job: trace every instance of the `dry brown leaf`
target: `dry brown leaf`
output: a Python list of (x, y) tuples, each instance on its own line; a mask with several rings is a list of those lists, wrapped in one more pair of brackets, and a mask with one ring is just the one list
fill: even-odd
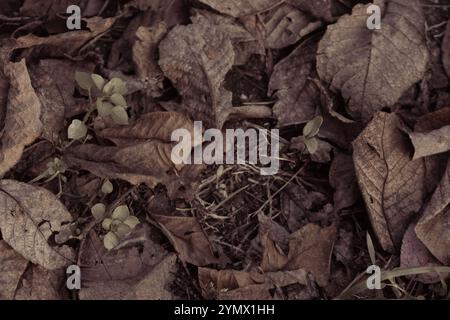
[[(403, 268), (426, 267), (431, 266), (442, 266), (442, 264), (437, 260), (417, 237), (415, 230), (416, 223), (412, 223), (408, 228), (405, 234), (402, 242), (401, 253), (400, 258), (401, 262), (400, 266)], [(413, 278), (424, 283), (435, 283), (440, 281), (439, 275), (435, 273), (430, 273), (428, 274), (423, 274), (414, 276)]]
[(252, 15), (263, 12), (278, 6), (282, 2), (279, 0), (231, 0), (227, 1), (219, 0), (199, 0), (203, 3), (222, 13), (235, 17), (241, 17), (245, 16)]
[(20, 255), (13, 250), (5, 241), (0, 240), (0, 300), (10, 300), (14, 299), (22, 276), (28, 266), (29, 262)]
[(247, 272), (231, 270), (216, 270), (204, 268), (199, 268), (198, 275), (203, 297), (207, 299), (214, 299), (225, 300), (229, 299), (236, 300), (266, 300), (274, 298), (273, 294), (268, 291), (272, 289), (285, 287), (294, 284), (307, 285), (309, 282), (307, 274), (304, 270), (300, 270), (276, 272), (270, 272), (262, 274), (258, 272)]
[(341, 15), (351, 10), (351, 7), (359, 0), (317, 0), (313, 1), (309, 0), (288, 0), (287, 2), (299, 8), (300, 9), (309, 13), (316, 17), (328, 22), (333, 22)]
[(415, 230), (418, 237), (425, 245), (431, 253), (441, 261), (444, 265), (450, 265), (450, 229), (449, 225), (450, 217), (450, 159), (449, 159), (446, 172), (444, 174), (440, 183), (437, 187), (431, 199), (426, 207), (422, 217), (418, 223)]
[(442, 60), (444, 68), (445, 69), (448, 76), (450, 79), (450, 20), (447, 24), (447, 26), (442, 44)]
[[(151, 240), (152, 231), (147, 224), (140, 224), (114, 249), (110, 251), (105, 249), (103, 243), (92, 228), (83, 242), (80, 249), (79, 262), (83, 279), (80, 295), (80, 299), (85, 300), (110, 299), (138, 299), (150, 297), (157, 299), (169, 299), (167, 285), (173, 279), (171, 274), (176, 264), (176, 259), (173, 254), (169, 254), (163, 247)], [(149, 290), (149, 286), (153, 286), (153, 290)]]
[(143, 115), (131, 125), (105, 129), (97, 133), (99, 136), (115, 142), (118, 147), (106, 147), (90, 144), (81, 145), (70, 149), (66, 157), (68, 163), (78, 166), (100, 177), (125, 180), (135, 185), (145, 183), (152, 187), (160, 183), (168, 183), (175, 179), (175, 170), (183, 168), (175, 165), (171, 159), (172, 148), (171, 135), (174, 130), (184, 128), (188, 130), (193, 134), (193, 124), (187, 117), (179, 113), (171, 112), (156, 112)]
[(47, 16), (50, 18), (55, 18), (58, 14), (62, 15), (66, 14), (67, 8), (71, 5), (75, 5), (80, 6), (84, 9), (84, 0), (25, 0), (20, 10), (20, 13), (25, 16), (36, 17), (40, 17)]
[(335, 209), (338, 213), (342, 209), (347, 208), (355, 204), (359, 196), (359, 192), (352, 156), (341, 153), (337, 153), (331, 165), (329, 175), (330, 185), (335, 189), (334, 198), (334, 203)]
[(161, 69), (158, 64), (158, 47), (160, 42), (168, 32), (167, 27), (163, 22), (153, 27), (148, 28), (146, 27), (139, 27), (136, 32), (136, 39), (132, 48), (132, 59), (135, 66), (136, 75), (140, 79), (149, 81), (152, 86), (151, 90), (154, 92), (160, 91), (163, 86), (162, 82), (164, 77)]
[(415, 0), (378, 0), (374, 2), (382, 7), (382, 26), (380, 30), (370, 30), (367, 26), (368, 17), (367, 10), (368, 5), (358, 5), (354, 7), (352, 15), (341, 17), (337, 23), (329, 26), (327, 31), (319, 45), (317, 60), (317, 69), (321, 78), (333, 88), (339, 90), (348, 104), (347, 108), (350, 115), (365, 122), (369, 121), (374, 113), (384, 108), (393, 106), (409, 88), (424, 77), (429, 59), (429, 53), (426, 45), (424, 28), (425, 22), (419, 2)]
[(321, 23), (313, 23), (313, 20), (307, 15), (301, 11), (287, 4), (283, 4), (275, 9), (261, 15), (264, 32), (264, 42), (266, 47), (272, 49), (280, 49), (296, 43), (302, 38), (321, 26)]
[(384, 250), (391, 252), (399, 252), (401, 241), (410, 221), (418, 214), (423, 204), (426, 191), (426, 167), (423, 160), (411, 160), (411, 154), (410, 145), (407, 136), (401, 130), (402, 123), (396, 114), (380, 113), (374, 114), (374, 118), (354, 143), (354, 153), (353, 157), (358, 180), (374, 230)]
[(30, 144), (39, 137), (42, 129), (42, 124), (39, 118), (41, 111), (41, 104), (33, 89), (25, 62), (23, 59), (20, 63), (8, 63), (5, 67), (5, 73), (9, 79), (10, 83), (8, 99), (3, 129), (0, 133), (0, 177), (2, 176), (18, 162), (21, 157), (24, 147)]
[(255, 34), (254, 28), (255, 30), (259, 24), (252, 24), (252, 28), (248, 28), (235, 18), (209, 12), (210, 11), (193, 9), (193, 17), (191, 18), (194, 23), (198, 19), (204, 18), (208, 20), (208, 22), (212, 24), (230, 37), (235, 51), (235, 65), (244, 65), (252, 55), (257, 54), (264, 56), (265, 54), (265, 49), (262, 42)]
[(175, 250), (178, 254), (181, 260), (197, 266), (205, 266), (211, 264), (217, 264), (225, 261), (223, 258), (216, 258), (209, 240), (197, 220), (193, 217), (169, 216), (152, 214), (152, 217), (156, 220), (160, 227), (162, 232), (166, 235), (171, 242)]
[(183, 105), (194, 120), (204, 120), (205, 126), (221, 128), (226, 120), (220, 114), (232, 107), (232, 94), (222, 86), (226, 75), (233, 65), (235, 56), (233, 47), (230, 38), (218, 28), (213, 26), (206, 18), (199, 17), (194, 24), (186, 26), (176, 26), (160, 44), (160, 59), (159, 63), (164, 73), (172, 82), (183, 97)]
[(68, 297), (63, 296), (65, 282), (65, 269), (50, 270), (46, 270), (39, 266), (35, 265), (31, 265), (24, 274), (21, 280), (21, 284), (17, 291), (15, 298), (17, 300), (61, 300)]
[(269, 95), (275, 94), (278, 100), (274, 107), (274, 114), (277, 116), (280, 126), (284, 126), (294, 124), (304, 123), (314, 118), (319, 112), (318, 107), (320, 94), (317, 88), (310, 78), (314, 77), (315, 73), (315, 59), (317, 47), (317, 37), (313, 37), (305, 41), (298, 47), (286, 58), (277, 64), (272, 75), (269, 86)]
[(72, 216), (58, 199), (51, 193), (45, 189), (12, 180), (0, 180), (0, 201), (3, 205), (0, 208), (0, 229), (4, 240), (19, 253), (28, 260), (45, 268), (51, 270), (57, 269), (67, 265), (74, 261), (74, 253), (73, 249), (65, 245), (61, 246), (52, 246), (49, 239), (60, 231), (63, 224), (68, 223), (72, 221)]
[(319, 286), (324, 287), (328, 284), (330, 273), (330, 266), (331, 256), (337, 232), (336, 226), (332, 225), (328, 227), (322, 228), (314, 224), (309, 224), (292, 234), (289, 238), (289, 248), (288, 261), (284, 269), (287, 270), (292, 270), (303, 269), (313, 274), (315, 279)]

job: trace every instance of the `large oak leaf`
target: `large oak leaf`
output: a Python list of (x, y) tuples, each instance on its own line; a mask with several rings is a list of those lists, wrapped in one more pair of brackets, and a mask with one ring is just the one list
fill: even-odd
[(320, 77), (333, 88), (339, 90), (348, 102), (348, 112), (355, 118), (368, 122), (374, 113), (397, 102), (402, 95), (414, 84), (424, 77), (427, 68), (429, 53), (425, 42), (424, 27), (425, 23), (420, 4), (417, 0), (378, 0), (374, 3), (382, 8), (381, 29), (370, 30), (367, 26), (368, 15), (367, 10), (368, 6), (362, 5), (355, 6), (352, 14), (341, 17), (337, 23), (328, 27), (327, 31), (319, 45), (317, 60), (317, 67)]

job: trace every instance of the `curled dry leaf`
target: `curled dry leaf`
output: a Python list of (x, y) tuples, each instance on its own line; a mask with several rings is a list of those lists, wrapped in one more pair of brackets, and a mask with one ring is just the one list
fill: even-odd
[[(52, 270), (60, 268), (69, 264), (74, 261), (74, 250), (66, 245), (56, 246), (50, 244), (50, 238), (59, 232), (63, 225), (72, 221), (72, 216), (58, 199), (50, 192), (42, 188), (11, 180), (0, 180), (0, 201), (3, 205), (0, 208), (0, 229), (4, 240), (26, 259), (47, 269)], [(39, 202), (39, 206), (35, 205)]]
[(160, 59), (159, 63), (164, 73), (172, 82), (183, 97), (183, 106), (194, 120), (201, 120), (205, 122), (205, 126), (221, 128), (226, 120), (220, 114), (232, 107), (232, 94), (222, 86), (226, 75), (233, 65), (235, 56), (233, 46), (228, 36), (205, 19), (200, 17), (193, 24), (186, 26), (176, 26), (160, 44)]
[[(416, 224), (412, 223), (408, 228), (403, 238), (400, 257), (401, 261), (401, 267), (404, 268), (424, 267), (433, 266), (442, 266), (442, 264), (437, 260), (417, 237), (415, 232), (415, 228)], [(427, 274), (421, 274), (413, 277), (414, 279), (420, 281), (424, 283), (435, 283), (440, 281), (439, 275), (435, 273), (431, 273)]]
[(199, 268), (198, 275), (203, 297), (206, 299), (217, 299), (222, 300), (226, 299), (237, 300), (267, 300), (275, 298), (270, 291), (275, 288), (282, 288), (293, 284), (308, 285), (309, 281), (307, 276), (307, 272), (300, 270), (277, 272), (269, 272), (262, 274), (255, 271), (251, 272), (247, 272), (231, 270), (216, 270), (204, 268)]
[(9, 92), (3, 129), (0, 133), (0, 178), (20, 160), (24, 147), (30, 144), (39, 137), (42, 130), (42, 124), (39, 118), (41, 111), (41, 105), (32, 86), (24, 59), (20, 62), (16, 63), (8, 63), (5, 67), (5, 73), (10, 82)]
[(356, 173), (361, 191), (375, 232), (384, 250), (391, 252), (398, 252), (402, 238), (410, 221), (418, 214), (423, 204), (426, 191), (426, 170), (425, 163), (421, 160), (411, 160), (411, 151), (407, 136), (401, 130), (402, 123), (396, 114), (377, 113), (366, 128), (354, 142), (354, 153), (353, 157)]
[(21, 278), (27, 267), (29, 262), (20, 255), (13, 250), (5, 241), (0, 240), (0, 300), (11, 300), (15, 297)]
[(339, 90), (348, 102), (348, 112), (352, 117), (368, 122), (374, 113), (395, 104), (404, 93), (414, 84), (423, 78), (427, 69), (429, 54), (425, 40), (424, 28), (425, 22), (421, 7), (417, 0), (378, 0), (374, 2), (382, 8), (381, 29), (370, 30), (367, 26), (368, 15), (367, 10), (368, 5), (358, 5), (354, 7), (352, 14), (341, 17), (337, 23), (329, 26), (327, 31), (319, 45), (317, 60), (317, 69), (321, 79), (325, 81), (333, 88)]
[(197, 266), (204, 266), (224, 262), (223, 259), (216, 258), (213, 252), (210, 242), (200, 225), (194, 217), (167, 216), (159, 215), (152, 215), (159, 225), (162, 231), (168, 238), (171, 242), (180, 259)]
[(311, 78), (315, 76), (315, 58), (317, 47), (317, 37), (312, 37), (305, 41), (298, 47), (286, 58), (277, 64), (270, 80), (269, 89), (269, 95), (275, 94), (278, 100), (274, 107), (274, 114), (277, 116), (280, 126), (303, 123), (313, 119), (318, 112), (317, 107), (319, 104), (320, 93)]
[(431, 199), (427, 205), (424, 212), (415, 229), (418, 237), (425, 245), (431, 253), (441, 261), (444, 265), (450, 265), (450, 228), (449, 224), (450, 216), (450, 159), (449, 159), (446, 172), (444, 174), (440, 183), (437, 187)]

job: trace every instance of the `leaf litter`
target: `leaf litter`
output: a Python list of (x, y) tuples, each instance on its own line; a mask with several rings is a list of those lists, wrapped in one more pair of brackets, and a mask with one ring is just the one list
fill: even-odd
[[(371, 264), (380, 265), (385, 286), (381, 294), (386, 299), (440, 299), (448, 297), (450, 257), (450, 158), (450, 94), (450, 11), (444, 0), (375, 0), (381, 11), (381, 30), (367, 28), (369, 1), (348, 0), (124, 1), (73, 1), (82, 11), (81, 30), (67, 30), (65, 16), (68, 1), (27, 1), (0, 7), (0, 299), (369, 299), (381, 296), (367, 289), (363, 275)], [(182, 165), (172, 162), (172, 132), (182, 128), (195, 137), (194, 121), (204, 121), (204, 128), (253, 130), (279, 129), (281, 169), (274, 175), (264, 177), (250, 160), (240, 164)], [(65, 286), (65, 267), (78, 263), (82, 274), (82, 288), (71, 293)], [(193, 152), (197, 141), (189, 141)]]

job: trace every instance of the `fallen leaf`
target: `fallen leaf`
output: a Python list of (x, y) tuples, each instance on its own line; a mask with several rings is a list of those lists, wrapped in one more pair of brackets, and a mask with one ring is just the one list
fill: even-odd
[(39, 137), (42, 129), (42, 124), (39, 118), (41, 110), (41, 105), (32, 86), (24, 59), (20, 62), (16, 63), (8, 63), (5, 67), (5, 73), (10, 81), (10, 85), (3, 130), (0, 133), (0, 178), (20, 160), (24, 147), (30, 144)]
[(399, 252), (401, 241), (409, 222), (418, 214), (423, 204), (426, 191), (425, 184), (426, 180), (426, 166), (422, 160), (411, 160), (408, 138), (401, 130), (402, 123), (396, 114), (376, 113), (373, 119), (353, 144), (354, 150), (353, 158), (360, 188), (375, 232), (384, 250), (391, 252)]
[(158, 223), (162, 231), (168, 238), (171, 242), (175, 250), (178, 254), (181, 260), (197, 266), (205, 266), (211, 264), (221, 263), (222, 259), (216, 258), (214, 254), (209, 240), (200, 225), (194, 217), (169, 216), (153, 214), (151, 215)]
[(159, 63), (164, 73), (172, 82), (183, 97), (183, 105), (194, 120), (203, 120), (205, 126), (221, 128), (226, 120), (222, 118), (221, 113), (232, 107), (232, 94), (222, 86), (226, 75), (233, 65), (235, 56), (231, 40), (219, 29), (210, 24), (205, 18), (198, 18), (195, 23), (187, 26), (176, 26), (160, 44), (160, 59)]
[(314, 1), (306, 0), (288, 0), (287, 2), (299, 8), (300, 9), (309, 13), (316, 17), (321, 19), (327, 22), (333, 22), (341, 15), (351, 10), (353, 5), (359, 1), (357, 0), (318, 0)]
[(313, 274), (315, 279), (319, 286), (324, 287), (328, 284), (330, 273), (330, 266), (331, 256), (337, 233), (337, 228), (333, 225), (328, 227), (322, 228), (314, 224), (309, 224), (289, 236), (289, 248), (288, 261), (284, 268), (286, 270), (292, 270), (303, 269)]
[(442, 61), (444, 68), (446, 71), (448, 77), (450, 78), (450, 20), (447, 24), (447, 26), (442, 44)]
[(13, 250), (5, 241), (0, 240), (0, 300), (14, 300), (21, 278), (27, 267), (29, 262), (20, 255)]
[(427, 205), (422, 216), (417, 225), (415, 230), (418, 237), (425, 245), (431, 253), (445, 265), (450, 265), (450, 230), (449, 226), (450, 212), (450, 159), (449, 159), (446, 172), (444, 174), (440, 183), (437, 187), (431, 199)]
[[(50, 245), (50, 238), (59, 232), (64, 224), (72, 221), (72, 217), (62, 203), (50, 192), (42, 188), (11, 180), (0, 180), (0, 202), (4, 204), (0, 209), (0, 229), (4, 240), (26, 259), (47, 269), (52, 270), (60, 268), (69, 264), (74, 261), (75, 252), (68, 245), (57, 246)], [(35, 205), (39, 202), (39, 206)]]
[(274, 298), (273, 294), (268, 290), (285, 287), (294, 284), (298, 284), (306, 286), (309, 282), (307, 274), (304, 270), (299, 270), (279, 272), (270, 272), (262, 274), (257, 272), (247, 272), (231, 270), (216, 270), (204, 268), (199, 268), (198, 275), (203, 297), (207, 299), (232, 300), (269, 300)]
[(46, 0), (25, 0), (20, 10), (20, 13), (25, 16), (36, 17), (40, 17), (47, 16), (52, 19), (56, 18), (58, 14), (62, 15), (66, 14), (67, 8), (71, 5), (75, 5), (79, 6), (84, 7), (83, 0), (54, 0), (50, 1)]
[(279, 126), (285, 126), (295, 124), (304, 123), (314, 118), (319, 113), (318, 109), (320, 94), (314, 83), (311, 79), (315, 74), (315, 58), (317, 47), (317, 38), (313, 37), (306, 40), (301, 44), (286, 58), (276, 65), (269, 84), (269, 95), (275, 95), (278, 99), (273, 109), (278, 121)]
[(257, 14), (268, 10), (279, 5), (282, 2), (278, 0), (241, 0), (233, 1), (211, 0), (199, 0), (203, 3), (222, 13), (235, 17), (239, 17)]
[[(405, 268), (423, 267), (434, 266), (443, 266), (429, 251), (424, 245), (417, 237), (415, 231), (416, 223), (412, 223), (408, 228), (404, 236), (402, 243), (400, 259), (401, 260), (400, 267)], [(435, 283), (440, 281), (440, 278), (438, 274), (428, 273), (430, 274), (421, 274), (411, 277), (412, 278), (421, 282), (426, 283)]]
[(15, 298), (17, 300), (62, 300), (68, 298), (61, 292), (65, 292), (61, 288), (65, 287), (65, 269), (48, 270), (36, 265), (31, 265), (25, 272), (22, 277), (20, 286), (17, 291)]
[(359, 193), (353, 160), (351, 156), (341, 153), (337, 153), (334, 158), (330, 168), (329, 176), (330, 184), (335, 190), (334, 197), (334, 203), (335, 209), (338, 213), (342, 209), (350, 207), (355, 204), (359, 197)]
[(378, 0), (374, 2), (381, 7), (382, 13), (381, 29), (370, 30), (367, 26), (367, 20), (369, 16), (367, 12), (368, 5), (358, 5), (354, 7), (352, 15), (342, 16), (337, 23), (329, 26), (325, 35), (319, 44), (317, 59), (317, 69), (320, 77), (333, 88), (339, 90), (347, 102), (348, 113), (354, 118), (368, 122), (374, 113), (384, 108), (393, 106), (409, 88), (424, 77), (429, 59), (429, 53), (426, 45), (424, 28), (425, 22), (420, 5), (417, 0)]

